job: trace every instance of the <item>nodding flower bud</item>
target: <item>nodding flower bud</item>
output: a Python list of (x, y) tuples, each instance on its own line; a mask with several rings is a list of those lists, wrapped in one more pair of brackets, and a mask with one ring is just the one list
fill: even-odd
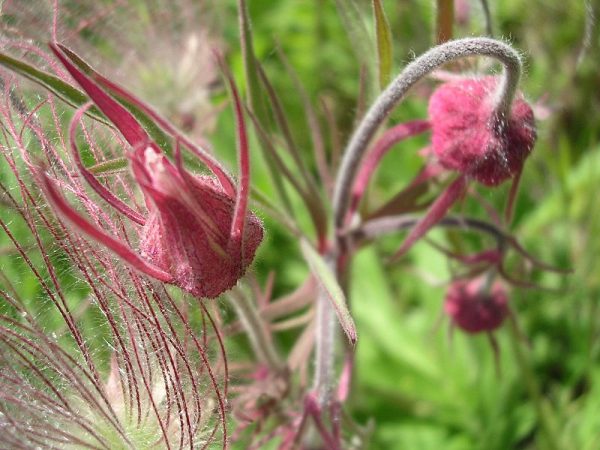
[(263, 237), (263, 230), (260, 220), (252, 213), (248, 211), (245, 218), (245, 228), (242, 243), (229, 238), (235, 209), (235, 199), (228, 195), (214, 177), (194, 175), (177, 169), (167, 158), (149, 146), (133, 162), (134, 174), (149, 202), (149, 216), (141, 234), (140, 251), (143, 258), (173, 276), (176, 285), (198, 297), (213, 298), (234, 286), (253, 259), (255, 252)]
[(520, 173), (525, 160), (533, 148), (536, 138), (534, 115), (532, 109), (519, 92), (512, 103), (508, 117), (496, 111), (499, 77), (488, 76), (478, 78), (453, 81), (441, 85), (431, 96), (429, 104), (429, 113), (432, 129), (432, 148), (442, 166), (457, 171), (470, 177), (487, 186), (495, 186)]
[(487, 285), (485, 276), (472, 280), (456, 280), (448, 288), (444, 302), (444, 310), (452, 318), (452, 323), (468, 333), (490, 332), (498, 328), (503, 322), (509, 312), (508, 305), (508, 297), (505, 289), (501, 283), (497, 281), (490, 286)]

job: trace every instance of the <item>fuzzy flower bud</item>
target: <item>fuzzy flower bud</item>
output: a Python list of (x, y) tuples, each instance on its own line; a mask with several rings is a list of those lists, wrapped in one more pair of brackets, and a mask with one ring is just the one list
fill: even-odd
[(468, 333), (473, 334), (486, 331), (490, 332), (496, 329), (501, 325), (508, 314), (508, 297), (505, 289), (500, 282), (494, 282), (490, 287), (486, 286), (485, 277), (472, 280), (458, 280), (452, 283), (448, 288), (444, 302), (444, 310), (452, 318), (452, 323)]
[(229, 238), (235, 207), (235, 199), (226, 194), (215, 178), (207, 176), (195, 176), (186, 172), (181, 172), (163, 155), (149, 146), (140, 157), (139, 164), (133, 164), (134, 173), (151, 205), (148, 219), (144, 227), (140, 244), (140, 251), (144, 259), (172, 275), (176, 285), (198, 297), (205, 298), (214, 298), (235, 285), (253, 259), (255, 252), (263, 237), (263, 229), (259, 219), (251, 211), (246, 214), (245, 232), (241, 244)]
[[(73, 157), (81, 173), (92, 189), (118, 211), (143, 227), (140, 234), (139, 253), (126, 243), (109, 235), (85, 219), (64, 200), (53, 183), (46, 174), (40, 173), (42, 185), (49, 200), (62, 217), (93, 239), (101, 243), (134, 268), (160, 281), (176, 285), (198, 298), (214, 298), (234, 286), (251, 262), (263, 236), (263, 229), (259, 219), (248, 209), (250, 174), (249, 149), (241, 102), (233, 80), (228, 76), (235, 106), (240, 174), (238, 186), (213, 158), (182, 135), (149, 106), (96, 72), (69, 49), (58, 44), (49, 44), (55, 55), (96, 105), (121, 133), (133, 150), (126, 154), (130, 161), (134, 178), (144, 195), (148, 212), (147, 218), (135, 211), (106, 188), (83, 166), (75, 140), (77, 125), (91, 104), (79, 108), (71, 123), (70, 136)], [(169, 160), (134, 116), (107, 92), (129, 101), (175, 137), (174, 163)], [(210, 169), (214, 176), (196, 176), (184, 169), (180, 146), (181, 142)]]
[(432, 148), (442, 166), (470, 176), (486, 186), (496, 186), (519, 173), (536, 140), (536, 131), (533, 111), (527, 102), (518, 93), (511, 106), (509, 117), (504, 117), (496, 112), (498, 77), (487, 76), (479, 78), (454, 81), (443, 84), (432, 95), (429, 104), (429, 114), (432, 127)]

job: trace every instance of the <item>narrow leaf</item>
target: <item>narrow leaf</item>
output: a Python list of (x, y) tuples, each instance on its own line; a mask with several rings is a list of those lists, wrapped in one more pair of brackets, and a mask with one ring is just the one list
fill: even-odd
[(252, 33), (250, 20), (246, 0), (238, 0), (238, 11), (240, 31), (240, 36), (246, 81), (246, 86), (248, 93), (250, 109), (263, 124), (267, 117), (264, 103), (260, 91), (260, 80), (257, 61), (254, 51), (252, 40)]
[(99, 175), (116, 172), (127, 168), (129, 160), (125, 157), (119, 157), (113, 159), (107, 160), (96, 164), (87, 168), (89, 172), (95, 175)]
[[(260, 90), (260, 81), (257, 66), (257, 60), (254, 51), (252, 40), (252, 33), (250, 20), (246, 0), (238, 0), (238, 16), (240, 31), (240, 39), (246, 79), (246, 88), (249, 100), (249, 109), (265, 127), (268, 122), (267, 111)], [(281, 201), (290, 213), (292, 209), (291, 202), (280, 175), (273, 163), (266, 153), (264, 146), (261, 142), (261, 147), (266, 164), (271, 178), (275, 187), (275, 190)]]
[[(79, 108), (88, 101), (87, 95), (54, 75), (47, 73), (36, 68), (23, 61), (18, 60), (0, 52), (0, 64), (10, 70), (28, 79), (50, 91), (64, 102), (75, 108)], [(87, 115), (105, 124), (109, 124), (105, 117), (96, 107), (92, 107), (87, 111)]]
[(355, 54), (358, 60), (360, 65), (367, 68), (370, 81), (375, 79), (374, 73), (375, 63), (373, 48), (375, 47), (371, 33), (369, 33), (365, 20), (365, 15), (357, 0), (335, 0), (339, 15)]
[(377, 209), (376, 211), (369, 214), (368, 219), (408, 213), (422, 210), (429, 206), (430, 202), (422, 202), (420, 198), (428, 192), (431, 180), (447, 170), (435, 162), (427, 165), (413, 180), (410, 184), (396, 195), (384, 205)]
[[(296, 177), (289, 169), (279, 155), (265, 132), (262, 128), (253, 114), (248, 112), (252, 120), (262, 146), (263, 150), (280, 172), (283, 177), (285, 177), (300, 196), (308, 210), (318, 235), (321, 237), (325, 236), (327, 228), (326, 215), (323, 204), (318, 194), (315, 193), (314, 187), (308, 191), (304, 188)], [(293, 214), (293, 210), (289, 209), (287, 213)]]
[(326, 192), (331, 193), (333, 186), (333, 181), (328, 162), (322, 133), (317, 114), (312, 104), (309, 96), (305, 88), (298, 75), (286, 57), (281, 48), (278, 48), (278, 55), (291, 79), (296, 90), (301, 97), (305, 112), (308, 126), (311, 132), (312, 144), (315, 162), (319, 173), (321, 184), (325, 186)]
[(426, 182), (409, 186), (398, 193), (385, 204), (373, 212), (369, 214), (365, 220), (376, 219), (374, 218), (384, 217), (420, 211), (428, 207), (429, 203), (421, 199), (429, 191), (429, 184)]
[(466, 189), (468, 183), (466, 177), (461, 175), (453, 182), (448, 187), (433, 203), (426, 213), (413, 228), (405, 239), (400, 248), (392, 257), (390, 262), (395, 262), (411, 248), (415, 242), (425, 235), (429, 230), (441, 220), (456, 201), (462, 196)]
[(357, 338), (357, 334), (355, 325), (347, 305), (345, 296), (330, 267), (323, 258), (311, 245), (306, 239), (301, 239), (301, 247), (303, 254), (311, 269), (311, 271), (317, 279), (334, 308), (341, 326), (352, 345), (355, 345)]
[(274, 88), (270, 82), (261, 66), (257, 63), (257, 67), (260, 79), (264, 86), (270, 102), (271, 108), (278, 126), (283, 135), (285, 144), (288, 151), (292, 157), (305, 183), (309, 186), (314, 185), (315, 181), (314, 180), (308, 171), (305, 164), (300, 155), (300, 153), (292, 135), (291, 129), (286, 117), (283, 106)]
[(261, 209), (280, 225), (284, 226), (293, 236), (300, 237), (304, 235), (302, 231), (297, 228), (296, 221), (291, 218), (286, 212), (280, 210), (278, 206), (273, 203), (270, 199), (270, 197), (255, 187), (252, 187), (251, 192), (251, 199), (257, 207)]
[(373, 5), (376, 31), (378, 62), (379, 80), (380, 87), (382, 90), (386, 87), (390, 80), (391, 76), (393, 56), (393, 47), (391, 30), (381, 2), (381, 0), (373, 0)]

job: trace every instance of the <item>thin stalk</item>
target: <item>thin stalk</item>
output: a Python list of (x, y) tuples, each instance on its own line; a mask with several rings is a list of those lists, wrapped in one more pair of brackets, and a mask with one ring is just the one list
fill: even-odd
[(489, 5), (487, 0), (480, 0), (485, 22), (485, 27), (486, 33), (488, 37), (493, 37), (493, 27), (491, 13)]
[(509, 321), (510, 337), (516, 361), (527, 390), (532, 402), (533, 402), (540, 425), (541, 430), (545, 438), (545, 447), (549, 450), (558, 450), (561, 448), (560, 443), (560, 434), (556, 427), (556, 423), (551, 415), (551, 412), (547, 403), (544, 399), (534, 373), (527, 359), (527, 356), (522, 347), (522, 341), (515, 318)]
[(282, 369), (283, 364), (274, 346), (266, 325), (261, 318), (259, 313), (251, 299), (243, 293), (235, 290), (231, 293), (234, 298), (232, 303), (250, 341), (253, 350), (260, 362), (266, 363), (271, 370), (278, 371)]
[[(385, 217), (370, 220), (360, 225), (359, 227), (348, 230), (343, 236), (349, 238), (353, 245), (360, 245), (370, 240), (386, 235), (410, 229), (421, 219), (421, 215), (407, 214)], [(500, 229), (492, 224), (470, 217), (450, 216), (446, 216), (434, 226), (438, 227), (476, 230), (490, 235), (496, 239), (500, 249), (504, 249), (511, 237)]]
[(337, 320), (334, 308), (323, 287), (320, 287), (317, 299), (316, 316), (315, 364), (313, 387), (317, 395), (319, 404), (323, 406), (329, 404), (331, 400), (334, 385), (333, 381), (334, 377), (335, 343), (337, 324)]
[(436, 40), (437, 44), (441, 44), (452, 39), (453, 35), (454, 13), (454, 0), (437, 0), (437, 33)]

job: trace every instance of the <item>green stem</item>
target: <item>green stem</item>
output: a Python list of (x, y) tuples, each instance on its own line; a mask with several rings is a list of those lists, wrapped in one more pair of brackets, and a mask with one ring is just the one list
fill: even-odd
[(245, 331), (249, 338), (253, 350), (258, 360), (268, 365), (269, 368), (278, 371), (282, 369), (283, 364), (274, 346), (267, 328), (259, 313), (251, 299), (246, 295), (241, 292), (236, 292), (232, 292), (234, 298), (233, 305)]
[(515, 319), (509, 321), (510, 325), (510, 330), (511, 342), (517, 364), (529, 395), (534, 405), (541, 429), (545, 438), (545, 447), (549, 450), (558, 450), (561, 448), (560, 443), (560, 436), (549, 405), (542, 395), (538, 382), (532, 369), (523, 346), (522, 340), (519, 333), (518, 326)]

